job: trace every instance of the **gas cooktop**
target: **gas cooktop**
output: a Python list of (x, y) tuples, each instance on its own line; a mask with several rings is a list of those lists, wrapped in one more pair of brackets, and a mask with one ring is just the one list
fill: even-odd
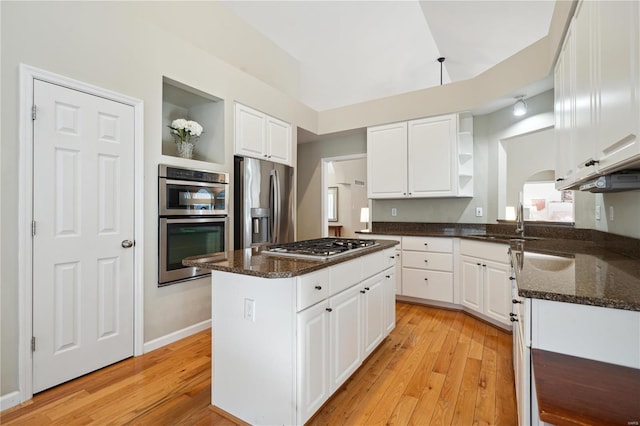
[(322, 260), (328, 260), (343, 255), (350, 254), (358, 250), (374, 246), (378, 244), (375, 240), (354, 239), (346, 238), (322, 238), (318, 239), (309, 240), (273, 245), (269, 246), (263, 250), (263, 254)]

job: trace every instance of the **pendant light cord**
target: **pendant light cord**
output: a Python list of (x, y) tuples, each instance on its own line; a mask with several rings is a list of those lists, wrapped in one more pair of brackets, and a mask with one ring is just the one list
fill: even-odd
[(440, 57), (436, 60), (440, 63), (440, 85), (444, 84), (443, 83), (443, 62), (445, 61), (445, 57)]

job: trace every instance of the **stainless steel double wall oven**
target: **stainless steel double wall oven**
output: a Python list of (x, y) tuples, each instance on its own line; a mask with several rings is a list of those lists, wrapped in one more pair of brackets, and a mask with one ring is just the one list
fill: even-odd
[(166, 165), (159, 165), (158, 177), (159, 193), (159, 266), (158, 285), (162, 286), (189, 279), (197, 278), (211, 274), (206, 269), (182, 266), (182, 259), (190, 256), (212, 254), (212, 258), (225, 259), (228, 248), (228, 192), (229, 178), (228, 174), (209, 171), (179, 168)]

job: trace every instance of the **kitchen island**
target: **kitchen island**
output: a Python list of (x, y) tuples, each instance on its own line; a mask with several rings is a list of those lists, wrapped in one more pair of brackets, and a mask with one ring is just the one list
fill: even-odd
[(212, 404), (218, 409), (250, 424), (304, 424), (351, 375), (395, 327), (395, 241), (379, 240), (375, 246), (364, 248), (326, 260), (310, 260), (266, 254), (258, 248), (232, 251), (226, 260), (216, 262), (204, 255), (185, 259), (183, 264), (212, 270)]

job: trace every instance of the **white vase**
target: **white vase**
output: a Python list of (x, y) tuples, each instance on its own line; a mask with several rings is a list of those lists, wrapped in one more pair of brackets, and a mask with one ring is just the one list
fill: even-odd
[(176, 143), (177, 147), (177, 152), (179, 157), (191, 159), (193, 156), (193, 150), (194, 146), (193, 143), (187, 142), (178, 142)]

